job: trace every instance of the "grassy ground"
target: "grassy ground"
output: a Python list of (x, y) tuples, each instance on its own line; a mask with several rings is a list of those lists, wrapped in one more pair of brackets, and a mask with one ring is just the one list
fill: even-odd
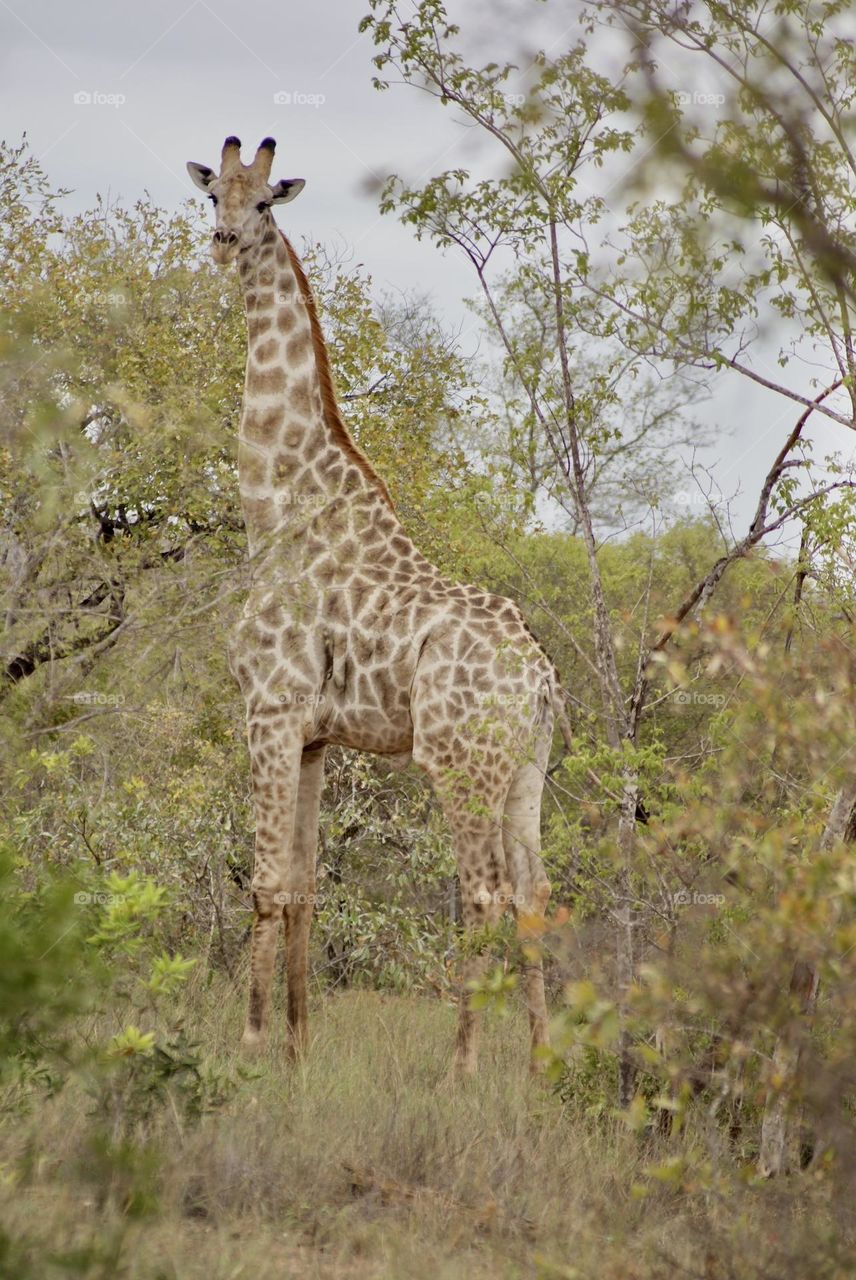
[[(808, 1178), (796, 1196), (791, 1187), (714, 1182), (688, 1190), (655, 1184), (651, 1195), (637, 1195), (647, 1166), (675, 1154), (674, 1139), (641, 1139), (612, 1116), (588, 1117), (527, 1076), (524, 1015), (488, 1020), (483, 1041), (483, 1069), (475, 1081), (453, 1082), (447, 1077), (455, 1010), (440, 1002), (352, 991), (315, 1002), (311, 1054), (300, 1068), (286, 1066), (278, 1042), (223, 1109), (191, 1124), (179, 1109), (164, 1105), (153, 1140), (152, 1205), (138, 1218), (121, 1212), (121, 1199), (105, 1193), (90, 1140), (93, 1104), (77, 1086), (67, 1086), (36, 1112), (4, 1123), (2, 1167), (29, 1170), (2, 1185), (2, 1221), (15, 1246), (0, 1247), (0, 1276), (23, 1280), (70, 1276), (140, 1280), (267, 1280), (284, 1276), (435, 1280), (517, 1277), (652, 1280), (656, 1277), (829, 1277), (851, 1274), (847, 1261), (834, 1262), (842, 1230), (820, 1184)], [(243, 993), (201, 988), (188, 1001), (190, 1028), (228, 1070), (234, 1069)]]

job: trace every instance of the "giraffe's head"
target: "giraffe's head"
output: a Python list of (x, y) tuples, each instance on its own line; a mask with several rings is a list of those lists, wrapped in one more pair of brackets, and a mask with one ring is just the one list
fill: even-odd
[(240, 152), (241, 144), (238, 138), (231, 136), (224, 141), (219, 175), (207, 166), (189, 161), (186, 167), (193, 181), (212, 201), (215, 207), (216, 225), (212, 239), (212, 256), (217, 264), (224, 265), (234, 261), (242, 250), (250, 249), (259, 241), (268, 223), (270, 205), (286, 203), (296, 197), (305, 185), (304, 179), (285, 179), (270, 185), (270, 175), (276, 143), (272, 138), (264, 138), (251, 164), (245, 166), (241, 161)]

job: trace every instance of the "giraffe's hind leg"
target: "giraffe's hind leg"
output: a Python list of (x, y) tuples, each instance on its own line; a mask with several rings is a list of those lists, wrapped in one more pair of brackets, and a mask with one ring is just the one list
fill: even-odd
[[(546, 750), (536, 751), (536, 756), (544, 755), (543, 765), (539, 759), (521, 764), (514, 775), (505, 803), (502, 822), (502, 837), (517, 916), (525, 915), (543, 918), (551, 889), (540, 854), (540, 812), (545, 773)], [(548, 1044), (548, 1024), (542, 959), (529, 956), (521, 963), (524, 991), (530, 1025), (531, 1067), (534, 1072), (544, 1065), (538, 1050)]]
[(483, 978), (489, 964), (489, 929), (499, 921), (511, 898), (511, 886), (507, 878), (501, 829), (498, 818), (477, 818), (461, 811), (456, 805), (445, 809), (453, 832), (460, 880), (462, 917), (464, 932), (460, 970), (459, 1011), (455, 1055), (455, 1068), (465, 1074), (473, 1074), (477, 1067), (479, 1015), (471, 1006), (472, 986)]
[[(478, 1017), (471, 1003), (471, 986), (486, 971), (488, 937), (478, 937), (485, 926), (495, 925), (518, 893), (525, 894), (525, 905), (539, 903), (542, 915), (549, 890), (538, 853), (539, 777), (543, 786), (543, 766), (549, 746), (549, 725), (530, 719), (537, 692), (515, 684), (511, 678), (484, 695), (473, 691), (456, 701), (448, 693), (449, 673), (441, 666), (439, 676), (429, 668), (420, 683), (415, 681), (412, 702), (414, 729), (413, 759), (430, 777), (452, 832), (461, 885), (464, 937), (456, 1063), (465, 1072), (476, 1070)], [(547, 1035), (542, 975), (538, 966), (526, 980), (530, 1008), (535, 1010), (533, 1035), (541, 1044)], [(504, 817), (510, 795), (509, 836), (504, 835)], [(534, 850), (534, 862), (528, 855), (529, 846)]]
[[(512, 901), (512, 887), (508, 875), (502, 831), (503, 802), (508, 789), (510, 766), (504, 763), (491, 771), (471, 759), (471, 745), (460, 739), (453, 744), (448, 737), (443, 739), (445, 751), (433, 750), (431, 741), (420, 740), (413, 758), (424, 768), (432, 782), (451, 831), (460, 880), (462, 926), (458, 1026), (455, 1054), (455, 1069), (468, 1075), (476, 1070), (479, 1016), (471, 1005), (472, 985), (484, 976), (489, 960), (490, 928), (495, 925)], [(451, 756), (458, 761), (458, 768), (452, 770), (447, 762)]]

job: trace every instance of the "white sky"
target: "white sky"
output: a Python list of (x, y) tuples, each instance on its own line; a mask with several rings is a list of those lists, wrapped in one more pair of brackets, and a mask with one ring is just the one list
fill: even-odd
[[(75, 0), (0, 0), (0, 108), (4, 138), (17, 143), (24, 130), (54, 185), (72, 187), (68, 212), (91, 207), (98, 192), (131, 203), (145, 189), (161, 205), (172, 209), (194, 193), (183, 166), (188, 158), (216, 166), (223, 137), (236, 133), (250, 150), (268, 133), (279, 141), (273, 177), (305, 177), (308, 186), (298, 201), (276, 212), (281, 225), (298, 243), (302, 236), (352, 246), (353, 260), (364, 264), (380, 289), (426, 291), (449, 324), (461, 328), (461, 346), (467, 354), (476, 348), (476, 333), (462, 300), (475, 294), (476, 283), (463, 259), (415, 240), (412, 231), (377, 213), (376, 184), (393, 170), (413, 181), (475, 159), (475, 136), (417, 90), (394, 87), (382, 94), (372, 89), (371, 38), (356, 31), (367, 0), (321, 0), (316, 4), (266, 4), (259, 0)], [(705, 455), (724, 494), (744, 490), (734, 505), (738, 533), (751, 515), (752, 495), (800, 409), (732, 374), (722, 374), (701, 417), (715, 431), (716, 443)], [(558, 10), (536, 10), (530, 0), (457, 0), (452, 5), (471, 47), (484, 59), (496, 52), (521, 61), (540, 43), (568, 41), (575, 35), (576, 19), (557, 31), (543, 28)], [(755, 367), (812, 395), (807, 372), (778, 369), (772, 340), (757, 354)], [(823, 452), (851, 447), (846, 429), (820, 422), (813, 429)], [(74, 102), (80, 93), (124, 98), (119, 105)], [(276, 93), (291, 94), (290, 104), (275, 103)]]

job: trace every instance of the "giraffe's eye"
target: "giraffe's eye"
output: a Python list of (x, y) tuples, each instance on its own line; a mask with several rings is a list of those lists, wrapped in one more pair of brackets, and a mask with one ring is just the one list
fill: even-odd
[(268, 202), (263, 201), (263, 202), (258, 203), (256, 207), (258, 212), (262, 213), (268, 208), (270, 207)]
[(210, 194), (208, 197), (211, 201), (214, 206), (217, 206), (218, 202), (216, 195)]

